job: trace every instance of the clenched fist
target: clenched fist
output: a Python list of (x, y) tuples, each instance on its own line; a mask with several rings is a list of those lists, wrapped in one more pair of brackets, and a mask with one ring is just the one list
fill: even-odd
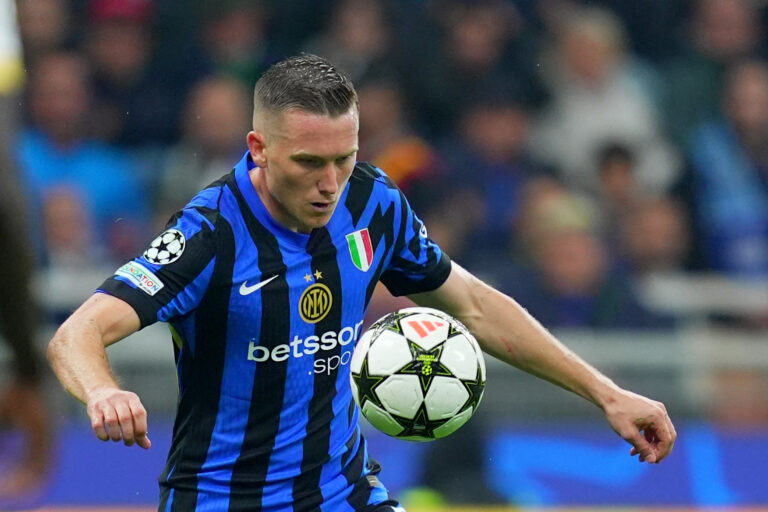
[(147, 413), (138, 396), (134, 392), (125, 391), (115, 387), (102, 388), (88, 394), (87, 410), (92, 427), (98, 438), (104, 441), (111, 439), (116, 442), (122, 440), (126, 446), (131, 446), (135, 443), (145, 449), (150, 448), (151, 442), (147, 435)]

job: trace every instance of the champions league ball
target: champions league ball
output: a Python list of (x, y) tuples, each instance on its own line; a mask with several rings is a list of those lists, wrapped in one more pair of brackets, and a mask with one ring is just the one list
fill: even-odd
[(364, 332), (355, 349), (351, 362), (351, 382), (354, 398), (366, 418), (374, 427), (393, 437), (416, 441), (429, 441), (447, 436), (466, 423), (476, 410), (482, 397), (486, 378), (486, 368), (481, 350), (475, 339), (457, 319), (432, 308), (414, 307), (399, 310), (380, 319)]

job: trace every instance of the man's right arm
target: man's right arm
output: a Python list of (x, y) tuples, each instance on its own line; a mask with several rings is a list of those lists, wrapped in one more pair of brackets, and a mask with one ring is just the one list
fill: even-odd
[(83, 303), (60, 327), (49, 344), (47, 352), (48, 358), (55, 372), (65, 389), (86, 405), (93, 429), (99, 439), (117, 441), (121, 440), (129, 446), (135, 443), (144, 448), (149, 448), (151, 444), (147, 435), (147, 418), (146, 411), (135, 393), (122, 390), (113, 376), (108, 362), (105, 347), (140, 329), (140, 320), (135, 310), (127, 303), (122, 300), (103, 293), (96, 293)]

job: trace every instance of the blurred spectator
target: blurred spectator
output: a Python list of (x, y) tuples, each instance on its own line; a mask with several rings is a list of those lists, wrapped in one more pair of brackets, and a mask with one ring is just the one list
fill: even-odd
[(535, 156), (558, 170), (569, 185), (594, 191), (597, 185), (595, 156), (598, 149), (608, 142), (619, 142), (627, 146), (637, 157), (636, 178), (643, 190), (656, 192), (666, 189), (676, 174), (676, 160), (659, 132), (650, 95), (638, 73), (637, 68), (625, 52), (625, 34), (619, 20), (609, 12), (593, 8), (584, 8), (576, 11), (559, 25), (553, 54), (546, 61), (544, 72), (553, 100), (545, 110), (532, 139)]
[(72, 44), (70, 29), (71, 20), (70, 5), (68, 0), (17, 0), (19, 26), (24, 52), (24, 58), (25, 64), (28, 69), (34, 68), (39, 59), (49, 52), (66, 49)]
[(360, 106), (360, 123), (358, 160), (368, 161), (382, 168), (401, 190), (406, 191), (413, 206), (420, 212), (428, 206), (437, 187), (436, 182), (441, 165), (437, 153), (426, 140), (419, 136), (412, 127), (403, 107), (403, 99), (400, 89), (392, 79), (383, 78), (370, 80), (357, 87)]
[[(37, 208), (38, 217), (51, 223), (65, 222), (57, 216), (63, 210), (85, 218), (84, 223), (74, 222), (67, 229), (80, 230), (80, 233), (70, 233), (64, 238), (55, 236), (43, 242), (51, 262), (79, 260), (80, 265), (93, 265), (106, 248), (107, 255), (119, 261), (135, 253), (146, 236), (144, 232), (148, 211), (146, 199), (132, 171), (132, 162), (126, 155), (113, 148), (92, 140), (85, 136), (90, 93), (87, 82), (87, 67), (78, 56), (67, 53), (54, 53), (42, 58), (29, 79), (29, 105), (32, 124), (22, 131), (17, 148), (22, 170)], [(59, 233), (61, 226), (44, 227), (46, 234)], [(78, 247), (73, 242), (79, 240), (92, 242)], [(72, 258), (71, 249), (79, 250), (79, 258)], [(95, 233), (88, 233), (90, 225)], [(64, 202), (73, 203), (64, 208)]]
[(688, 1), (650, 0), (634, 0), (630, 2), (623, 0), (579, 0), (584, 4), (596, 4), (609, 9), (621, 18), (622, 22), (625, 26), (632, 43), (631, 48), (633, 52), (642, 58), (646, 58), (657, 62), (670, 56), (674, 51), (678, 36), (678, 28), (687, 12)]
[(595, 220), (593, 207), (584, 200), (570, 194), (543, 190), (536, 190), (536, 197), (526, 201), (525, 228), (529, 262), (521, 268), (507, 266), (500, 280), (501, 289), (512, 296), (547, 327), (634, 329), (671, 327), (671, 320), (654, 315), (641, 305), (629, 278), (613, 265), (602, 241)]
[(723, 115), (721, 119), (700, 126), (693, 136), (689, 148), (690, 168), (680, 187), (690, 208), (695, 227), (698, 266), (734, 275), (768, 277), (768, 65), (762, 61), (748, 61), (734, 66), (727, 75), (721, 102)]
[(608, 143), (599, 150), (596, 158), (599, 178), (600, 202), (602, 207), (606, 209), (608, 216), (613, 217), (623, 217), (637, 202), (641, 195), (635, 174), (636, 157), (629, 147), (620, 143)]
[(655, 273), (679, 272), (684, 270), (687, 263), (690, 246), (689, 227), (682, 206), (676, 202), (667, 198), (652, 198), (635, 205), (623, 219), (620, 253), (634, 277), (646, 277)]
[(611, 251), (615, 252), (621, 244), (620, 240), (628, 217), (646, 197), (638, 183), (636, 175), (636, 157), (629, 147), (621, 143), (608, 142), (596, 152), (597, 172), (599, 178), (598, 191), (594, 196), (600, 211), (600, 216), (604, 223), (605, 238)]
[(85, 37), (85, 49), (92, 65), (93, 101), (90, 123), (95, 136), (105, 141), (127, 146), (148, 146), (171, 143), (177, 135), (180, 101), (185, 85), (182, 80), (176, 80), (173, 73), (168, 73), (152, 66), (153, 40), (151, 30), (154, 5), (151, 0), (91, 0), (88, 6), (89, 25)]
[(226, 173), (231, 166), (231, 162), (241, 157), (246, 148), (245, 139), (242, 134), (248, 132), (251, 122), (251, 101), (249, 92), (234, 78), (214, 77), (198, 82), (190, 92), (182, 116), (182, 140), (169, 149), (164, 163), (159, 193), (155, 199), (157, 216), (163, 225), (175, 211), (180, 209), (200, 190)]
[(453, 0), (429, 3), (432, 20), (439, 30), (437, 45), (425, 40), (409, 48), (406, 58), (410, 64), (403, 76), (404, 89), (413, 94), (412, 104), (418, 105), (424, 118), (430, 121), (428, 128), (441, 136), (447, 134), (467, 105), (467, 101), (479, 97), (485, 90), (506, 87), (525, 103), (536, 104), (541, 102), (543, 92), (536, 73), (537, 62), (536, 39), (513, 3), (502, 0), (485, 0), (474, 2)]
[(725, 68), (730, 64), (745, 57), (754, 56), (761, 51), (763, 34), (758, 13), (750, 0), (697, 0), (692, 11), (691, 19), (678, 55), (665, 65), (666, 95), (663, 107), (667, 129), (674, 143), (681, 148), (687, 147), (692, 130), (717, 115), (720, 94)]
[(299, 54), (307, 41), (313, 40), (324, 29), (335, 7), (336, 1), (317, 2), (316, 0), (293, 0), (289, 2), (270, 2), (270, 24), (269, 39), (276, 49), (276, 53), (282, 56)]
[(269, 19), (269, 11), (266, 2), (255, 2), (251, 0), (226, 0), (217, 2), (200, 2), (202, 9), (202, 46), (196, 56), (195, 63), (197, 70), (204, 70), (206, 74), (227, 75), (237, 79), (246, 87), (251, 89), (264, 70), (280, 58), (273, 54), (267, 35), (267, 27)]
[(323, 32), (306, 44), (306, 51), (324, 56), (345, 72), (354, 83), (375, 69), (379, 72), (383, 69), (394, 69), (394, 64), (391, 60), (392, 37), (390, 31), (392, 27), (387, 16), (386, 3), (379, 0), (337, 0), (334, 10)]
[[(442, 153), (447, 156), (454, 170), (444, 193), (439, 198), (444, 216), (431, 215), (430, 228), (434, 231), (441, 222), (447, 223), (453, 245), (462, 240), (462, 244), (449, 252), (470, 269), (480, 271), (505, 262), (512, 244), (511, 227), (519, 215), (522, 191), (529, 179), (541, 173), (527, 153), (526, 144), (528, 140), (529, 118), (528, 110), (514, 98), (493, 95), (476, 99), (462, 114), (459, 135), (456, 140), (450, 140)], [(451, 215), (446, 210), (457, 211)]]

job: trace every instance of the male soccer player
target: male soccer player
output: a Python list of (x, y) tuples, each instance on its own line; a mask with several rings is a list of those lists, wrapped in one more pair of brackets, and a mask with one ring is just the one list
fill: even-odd
[(27, 209), (15, 163), (13, 142), (18, 129), (18, 93), (21, 89), (24, 68), (21, 56), (21, 48), (13, 3), (7, 3), (0, 10), (0, 33), (4, 35), (0, 55), (0, 189), (5, 194), (0, 206), (0, 252), (7, 263), (0, 271), (0, 341), (10, 348), (9, 380), (3, 379), (0, 395), (0, 424), (10, 424), (24, 432), (25, 450), (18, 463), (0, 474), (0, 503), (15, 501), (38, 489), (45, 478), (49, 464), (51, 441), (51, 427), (43, 390), (42, 358), (34, 343), (36, 332), (35, 312), (36, 306), (31, 289), (34, 267), (34, 255), (29, 233)]
[(125, 264), (62, 325), (49, 345), (49, 357), (65, 388), (86, 405), (96, 436), (149, 448), (146, 413), (137, 395), (119, 387), (110, 373), (104, 347), (155, 321), (168, 322), (175, 340), (180, 393), (172, 444), (161, 480), (160, 511), (276, 511), (392, 512), (399, 508), (376, 477), (379, 467), (367, 454), (349, 384), (349, 361), (373, 287), (380, 280), (396, 295), (409, 295), (419, 304), (435, 307), (455, 315), (469, 327), (488, 353), (581, 395), (602, 408), (612, 428), (633, 445), (631, 452), (647, 462), (659, 462), (671, 451), (676, 435), (663, 405), (621, 389), (564, 347), (512, 300), (479, 281), (455, 263), (429, 239), (425, 228), (395, 185), (377, 167), (357, 162), (358, 112), (356, 93), (350, 81), (322, 58), (308, 55), (286, 59), (265, 72), (255, 86), (253, 129), (247, 136), (248, 150), (230, 173), (195, 196), (138, 258)]

